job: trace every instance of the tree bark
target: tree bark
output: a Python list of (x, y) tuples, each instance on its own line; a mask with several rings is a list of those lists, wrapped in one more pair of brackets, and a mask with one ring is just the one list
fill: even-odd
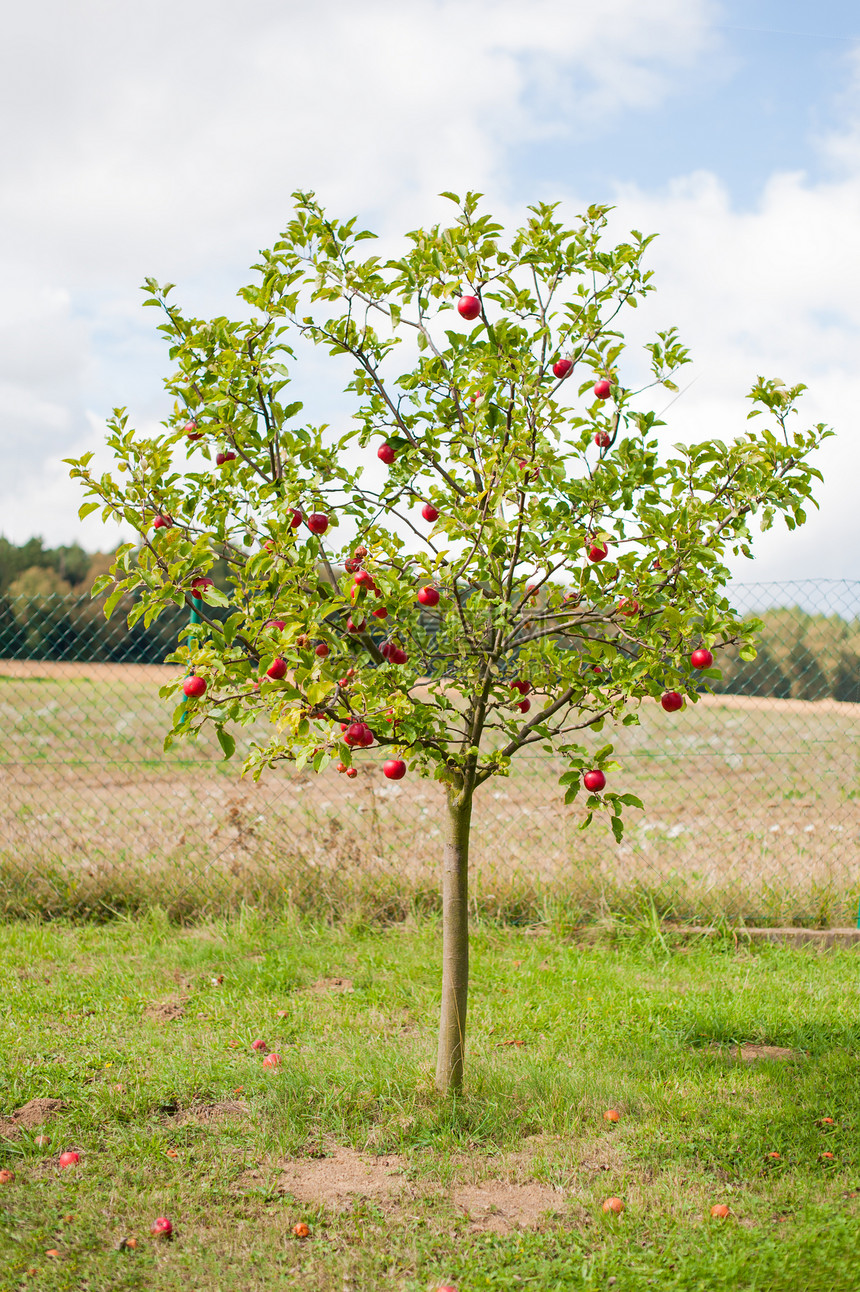
[(447, 793), (447, 824), (443, 860), (443, 966), (441, 1012), (436, 1077), (437, 1088), (442, 1094), (457, 1093), (462, 1089), (464, 1065), (469, 964), (468, 927), (468, 860), (473, 786), (449, 786)]

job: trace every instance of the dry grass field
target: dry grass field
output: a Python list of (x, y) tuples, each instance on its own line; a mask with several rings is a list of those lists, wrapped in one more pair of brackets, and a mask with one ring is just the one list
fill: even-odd
[[(257, 785), (239, 778), (237, 762), (224, 764), (214, 741), (162, 752), (167, 710), (156, 691), (171, 669), (152, 666), (0, 662), (0, 910), (12, 913), (107, 915), (157, 902), (181, 919), (231, 909), (244, 902), (272, 908), (287, 902), (324, 914), (353, 905), (383, 917), (434, 899), (440, 838), (439, 787), (415, 777), (394, 785), (382, 780), (378, 758), (365, 757), (357, 780), (279, 769)], [(629, 814), (627, 837), (617, 846), (602, 822), (580, 832), (581, 806), (563, 807), (553, 760), (543, 755), (521, 757), (511, 777), (487, 783), (477, 804), (472, 857), (476, 902), (486, 910), (530, 918), (543, 903), (564, 899), (585, 916), (653, 900), (660, 911), (680, 919), (742, 918), (749, 922), (853, 923), (860, 882), (859, 706), (837, 702), (710, 697), (671, 716), (655, 705), (641, 711), (642, 725), (619, 731), (616, 746), (623, 769), (612, 776), (613, 787), (637, 793), (646, 810)]]

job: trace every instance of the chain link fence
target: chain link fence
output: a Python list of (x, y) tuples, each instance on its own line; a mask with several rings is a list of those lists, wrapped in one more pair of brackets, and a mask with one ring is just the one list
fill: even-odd
[[(284, 766), (255, 784), (239, 778), (236, 760), (225, 764), (214, 738), (162, 750), (169, 712), (157, 689), (176, 669), (162, 664), (186, 618), (182, 611), (129, 633), (120, 614), (108, 623), (90, 598), (43, 597), (0, 601), (0, 913), (98, 918), (158, 905), (180, 920), (227, 912), (244, 903), (273, 910), (288, 904), (328, 918), (353, 910), (382, 920), (436, 905), (442, 820), (440, 787), (416, 777), (386, 783), (370, 750), (353, 782), (329, 769), (319, 776)], [(473, 900), (483, 911), (528, 920), (548, 904), (566, 902), (577, 918), (653, 902), (662, 915), (702, 923), (721, 917), (753, 923), (853, 924), (860, 887), (860, 581), (735, 585), (734, 604), (765, 621), (760, 654), (752, 665), (724, 654), (722, 692), (671, 716), (650, 702), (641, 708), (641, 726), (619, 729), (615, 745), (622, 766), (612, 785), (639, 795), (646, 810), (628, 813), (626, 837), (617, 845), (603, 822), (581, 832), (582, 806), (564, 807), (557, 781), (561, 769), (547, 754), (520, 755), (509, 778), (488, 781), (476, 801), (472, 846)]]

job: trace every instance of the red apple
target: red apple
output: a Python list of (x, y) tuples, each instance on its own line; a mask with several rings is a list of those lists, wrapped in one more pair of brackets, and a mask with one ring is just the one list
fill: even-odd
[(280, 680), (286, 675), (287, 669), (286, 661), (280, 657), (276, 657), (272, 663), (266, 671), (268, 677), (274, 680)]
[(191, 596), (200, 599), (206, 589), (214, 587), (214, 581), (210, 578), (204, 576), (200, 576), (192, 580), (191, 587)]
[(522, 713), (526, 713), (530, 710), (531, 706), (531, 702), (527, 697), (518, 703), (517, 707)]
[(698, 670), (709, 669), (713, 663), (713, 656), (710, 650), (703, 648), (699, 648), (693, 651), (690, 657), (690, 661), (693, 668)]
[(390, 662), (399, 665), (405, 664), (408, 660), (408, 655), (404, 649), (393, 645), (388, 656)]
[(607, 399), (611, 393), (611, 384), (609, 380), (605, 378), (599, 380), (594, 387), (594, 393), (597, 398), (603, 400)]
[(365, 559), (368, 554), (366, 547), (360, 545), (353, 551), (353, 557), (360, 561)]
[(267, 1044), (263, 1039), (258, 1039), (251, 1043), (251, 1048), (256, 1051), (261, 1052), (267, 1052), (268, 1048)]
[(237, 456), (235, 452), (229, 450), (216, 453), (216, 465), (221, 466), (228, 462), (235, 460)]
[(58, 1163), (61, 1168), (67, 1168), (78, 1164), (80, 1160), (80, 1156), (76, 1151), (68, 1150), (59, 1155)]
[(358, 774), (358, 769), (354, 767), (347, 768), (346, 774), (349, 779), (354, 779)]
[(362, 562), (357, 558), (351, 557), (344, 560), (344, 568), (346, 573), (354, 574), (357, 571), (361, 569)]
[(510, 682), (510, 689), (518, 691), (523, 696), (528, 695), (531, 689), (531, 684), (527, 681), (520, 679)]
[(279, 631), (283, 631), (285, 627), (285, 621), (278, 619), (269, 619), (263, 626), (267, 628), (272, 627)]
[(625, 1205), (622, 1199), (615, 1197), (610, 1197), (604, 1201), (602, 1208), (604, 1212), (619, 1215), (624, 1211)]
[(279, 1054), (275, 1053), (269, 1053), (263, 1060), (262, 1066), (265, 1068), (278, 1068), (281, 1064), (281, 1058)]
[(560, 380), (566, 378), (573, 369), (573, 363), (570, 359), (562, 358), (555, 362), (552, 370), (555, 377)]
[(397, 455), (397, 451), (393, 446), (386, 442), (381, 445), (377, 451), (377, 456), (381, 461), (387, 465), (391, 465), (395, 460)]
[(637, 615), (640, 610), (640, 606), (637, 600), (623, 597), (619, 600), (618, 609), (619, 613), (625, 617), (631, 617)]
[(681, 710), (684, 706), (684, 697), (679, 693), (675, 691), (668, 691), (662, 696), (660, 701), (661, 705), (666, 712), (672, 713)]
[(383, 766), (383, 772), (387, 779), (397, 780), (401, 779), (405, 776), (407, 769), (406, 763), (400, 759), (392, 759), (385, 762)]
[(466, 321), (471, 321), (478, 317), (481, 311), (481, 304), (479, 299), (474, 296), (469, 295), (460, 297), (457, 307), (459, 313)]
[(357, 625), (352, 618), (347, 619), (346, 631), (351, 634), (356, 634), (366, 632), (366, 619), (363, 618)]
[(173, 523), (172, 517), (168, 514), (160, 514), (155, 516), (153, 523), (153, 528), (157, 530), (164, 527), (171, 527)]
[(348, 770), (347, 765), (342, 762), (338, 762), (335, 769), (337, 773), (342, 774)]
[(0, 1184), (8, 1184), (14, 1182), (15, 1178), (14, 1170), (4, 1168), (0, 1170)]
[(303, 520), (303, 513), (297, 509), (291, 509), (291, 514), (290, 527), (294, 529), (298, 528), (301, 524)]
[(206, 681), (201, 677), (197, 675), (191, 675), (184, 680), (183, 689), (185, 695), (190, 698), (200, 698), (205, 694), (207, 687)]
[(307, 517), (307, 525), (310, 531), (316, 535), (321, 535), (326, 532), (329, 524), (329, 518), (326, 514), (313, 512)]
[(198, 430), (196, 421), (191, 420), (183, 428), (183, 430), (189, 440), (195, 441), (202, 438), (203, 432)]
[(150, 1228), (150, 1233), (153, 1237), (160, 1238), (170, 1238), (173, 1233), (173, 1227), (171, 1221), (166, 1217), (159, 1217), (153, 1223)]
[(594, 444), (601, 448), (608, 448), (611, 444), (611, 435), (605, 431), (600, 431), (594, 437)]
[(608, 545), (605, 541), (601, 544), (594, 542), (589, 545), (587, 551), (588, 559), (593, 562), (599, 562), (605, 559), (608, 554)]
[(347, 726), (343, 739), (346, 744), (350, 746), (357, 745), (363, 745), (364, 741), (364, 724), (357, 722), (353, 722)]
[(431, 586), (427, 586), (420, 589), (417, 595), (417, 599), (422, 606), (430, 607), (434, 607), (438, 604), (440, 597), (438, 590)]
[(329, 646), (324, 642), (320, 642), (315, 648), (315, 654), (322, 659), (329, 655)]
[(381, 620), (387, 619), (389, 611), (384, 607), (378, 607), (371, 612), (373, 616)]
[(427, 502), (422, 508), (422, 517), (429, 522), (435, 522), (439, 516), (438, 510)]
[(354, 576), (354, 584), (361, 588), (370, 589), (374, 588), (374, 580), (372, 574), (366, 570), (359, 570)]
[(599, 770), (592, 770), (585, 773), (583, 778), (583, 782), (586, 789), (592, 792), (598, 792), (605, 788), (606, 782), (606, 778), (603, 772)]

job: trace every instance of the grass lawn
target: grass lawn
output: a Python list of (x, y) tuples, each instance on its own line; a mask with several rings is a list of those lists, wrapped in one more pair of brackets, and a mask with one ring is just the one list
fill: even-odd
[[(492, 1289), (782, 1289), (829, 1292), (860, 1287), (856, 1253), (860, 1219), (860, 1001), (857, 953), (718, 944), (673, 947), (630, 933), (585, 944), (559, 936), (487, 926), (475, 931), (467, 1095), (441, 1102), (431, 1088), (440, 932), (433, 922), (381, 931), (325, 929), (247, 916), (233, 923), (178, 929), (155, 917), (97, 927), (13, 923), (0, 926), (0, 1166), (15, 1173), (0, 1189), (0, 1289), (205, 1289), (424, 1290), (449, 1282), (464, 1292)], [(744, 1059), (731, 1050), (735, 1044), (784, 1047), (782, 1056)], [(267, 1069), (250, 1044), (259, 1037), (281, 1056), (281, 1066)], [(161, 1214), (174, 1222), (172, 1241), (152, 1239), (148, 1227)], [(81, 1154), (78, 1165), (60, 1170), (57, 1155), (68, 1148)], [(620, 1218), (601, 1211), (610, 1194), (626, 1202)], [(13, 1116), (34, 1099), (63, 1101), (61, 1107), (36, 1106)], [(729, 1204), (729, 1219), (709, 1218), (714, 1203)], [(307, 1239), (292, 1236), (299, 1221), (311, 1228)]]

